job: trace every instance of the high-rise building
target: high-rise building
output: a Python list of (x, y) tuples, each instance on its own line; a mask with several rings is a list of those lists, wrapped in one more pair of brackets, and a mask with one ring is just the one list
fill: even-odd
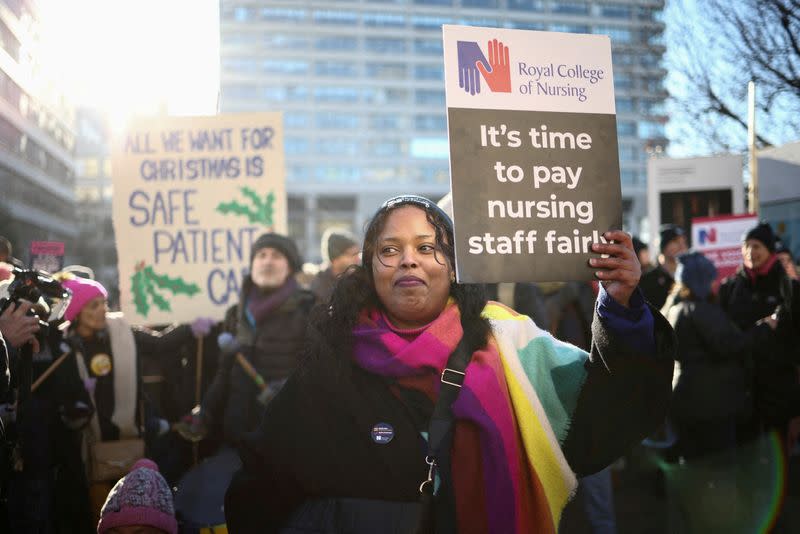
[(441, 25), (455, 24), (610, 35), (612, 43), (625, 228), (636, 232), (646, 209), (646, 160), (649, 153), (665, 148), (663, 103), (668, 94), (664, 88), (662, 0), (327, 0), (223, 0), (221, 14), (221, 111), (283, 110), (284, 116), (289, 216), (289, 229), (309, 259), (319, 259), (318, 240), (325, 226), (342, 224), (359, 231), (381, 201), (393, 194), (411, 192), (437, 199), (449, 190), (448, 160)]
[(74, 134), (72, 130), (73, 112), (54, 80), (48, 80), (37, 55), (39, 36), (37, 3), (24, 0), (7, 0), (0, 2), (0, 235), (7, 235), (14, 247), (14, 255), (23, 260), (28, 258), (27, 247), (31, 241), (40, 240), (60, 241), (67, 243), (67, 256), (78, 233), (78, 227), (75, 215), (74, 173), (73, 164)]
[(110, 147), (111, 134), (106, 116), (98, 110), (79, 107), (76, 111), (76, 123), (75, 158), (77, 209), (76, 218), (79, 230), (79, 238), (74, 248), (74, 261), (92, 269), (96, 280), (100, 281), (109, 291), (109, 302), (114, 307), (118, 301), (118, 283), (117, 257), (112, 218), (112, 189)]

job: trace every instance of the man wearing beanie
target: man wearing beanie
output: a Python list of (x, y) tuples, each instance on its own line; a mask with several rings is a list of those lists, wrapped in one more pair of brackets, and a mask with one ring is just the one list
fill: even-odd
[(720, 287), (719, 296), (721, 305), (730, 319), (742, 330), (752, 329), (758, 320), (777, 311), (778, 328), (767, 342), (759, 344), (754, 353), (754, 371), (756, 411), (748, 429), (752, 435), (766, 429), (775, 429), (785, 434), (789, 419), (800, 414), (800, 397), (796, 366), (800, 364), (800, 283), (788, 277), (775, 253), (776, 237), (770, 225), (763, 222), (748, 230), (743, 236), (742, 251), (743, 262), (735, 274), (725, 279)]
[(355, 236), (346, 230), (335, 228), (328, 228), (323, 235), (321, 245), (321, 253), (327, 267), (319, 272), (312, 282), (310, 287), (318, 302), (327, 302), (332, 292), (337, 278), (351, 265), (356, 265), (360, 263), (360, 248)]
[[(100, 520), (97, 529), (98, 534), (126, 531), (151, 534), (177, 534), (178, 529), (171, 490), (154, 462), (142, 458), (134, 464), (128, 474), (116, 483), (102, 508)], [(139, 527), (134, 529), (125, 527)]]
[(314, 295), (300, 287), (295, 276), (301, 269), (302, 260), (295, 243), (288, 237), (274, 233), (265, 233), (254, 242), (251, 250), (250, 273), (244, 279), (238, 303), (227, 310), (220, 335), (221, 360), (217, 372), (202, 402), (200, 410), (187, 417), (176, 429), (186, 438), (195, 441), (203, 438), (207, 432), (220, 433), (224, 443), (234, 445), (243, 434), (255, 429), (267, 401), (275, 394), (297, 365), (303, 343), (307, 319), (314, 302)]
[(641, 277), (639, 285), (648, 301), (657, 309), (662, 308), (674, 282), (674, 277), (677, 266), (677, 257), (688, 250), (685, 234), (681, 227), (673, 224), (665, 224), (660, 227), (660, 251), (656, 267), (644, 273)]

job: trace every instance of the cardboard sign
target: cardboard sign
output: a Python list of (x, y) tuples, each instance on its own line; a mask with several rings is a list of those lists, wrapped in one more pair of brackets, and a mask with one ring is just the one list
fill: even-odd
[(63, 242), (33, 241), (30, 245), (30, 268), (34, 270), (40, 270), (49, 273), (55, 273), (63, 269), (65, 246)]
[(286, 202), (282, 118), (279, 113), (229, 114), (210, 117), (168, 117), (140, 120), (132, 124), (114, 143), (112, 169), (114, 190), (113, 215), (117, 246), (122, 310), (131, 322), (152, 324), (190, 321), (198, 317), (222, 318), (227, 307), (237, 302), (242, 279), (249, 267), (251, 245), (262, 232), (273, 231), (286, 234)]
[(692, 238), (693, 248), (702, 253), (713, 262), (718, 271), (717, 282), (734, 274), (743, 261), (742, 250), (742, 237), (744, 233), (758, 224), (758, 217), (754, 215), (729, 215), (723, 216), (693, 218), (691, 222), (692, 226)]
[(457, 280), (465, 282), (559, 281), (592, 279), (595, 271), (588, 266), (592, 243), (602, 241), (603, 231), (621, 228), (622, 214), (610, 40), (607, 36), (542, 32), (444, 25), (444, 45), (451, 176), (454, 215)]

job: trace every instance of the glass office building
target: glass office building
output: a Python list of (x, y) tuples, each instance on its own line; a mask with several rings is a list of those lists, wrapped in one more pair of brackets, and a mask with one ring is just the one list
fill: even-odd
[(415, 192), (437, 199), (449, 190), (448, 160), (441, 25), (454, 24), (610, 35), (612, 41), (621, 170), (626, 228), (636, 232), (646, 209), (646, 160), (648, 153), (665, 147), (663, 103), (668, 94), (664, 88), (662, 0), (568, 1), (542, 0), (222, 0), (221, 7), (221, 112), (273, 110), (284, 111), (285, 141), (290, 232), (310, 260), (319, 259), (318, 238), (328, 225), (345, 225), (358, 232), (380, 202), (394, 193)]

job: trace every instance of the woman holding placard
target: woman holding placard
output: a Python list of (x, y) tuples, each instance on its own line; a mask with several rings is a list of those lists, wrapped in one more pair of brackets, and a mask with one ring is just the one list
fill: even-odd
[(671, 383), (674, 347), (672, 329), (658, 313), (650, 309), (636, 288), (640, 273), (629, 236), (618, 230), (605, 235), (616, 243), (594, 245), (593, 252), (609, 256), (590, 261), (603, 285), (595, 311), (592, 353), (558, 341), (527, 318), (500, 304), (486, 301), (482, 287), (455, 282), (452, 221), (441, 209), (425, 198), (408, 194), (385, 201), (368, 225), (363, 247), (363, 266), (351, 267), (336, 285), (328, 307), (318, 307), (312, 315), (304, 363), (267, 408), (260, 429), (240, 445), (243, 466), (228, 490), (225, 509), (229, 532), (278, 532), (289, 526), (292, 532), (313, 532), (318, 528), (360, 532), (407, 532), (416, 526), (420, 532), (556, 532), (561, 513), (575, 488), (577, 476), (602, 470), (659, 424), (666, 413)]

